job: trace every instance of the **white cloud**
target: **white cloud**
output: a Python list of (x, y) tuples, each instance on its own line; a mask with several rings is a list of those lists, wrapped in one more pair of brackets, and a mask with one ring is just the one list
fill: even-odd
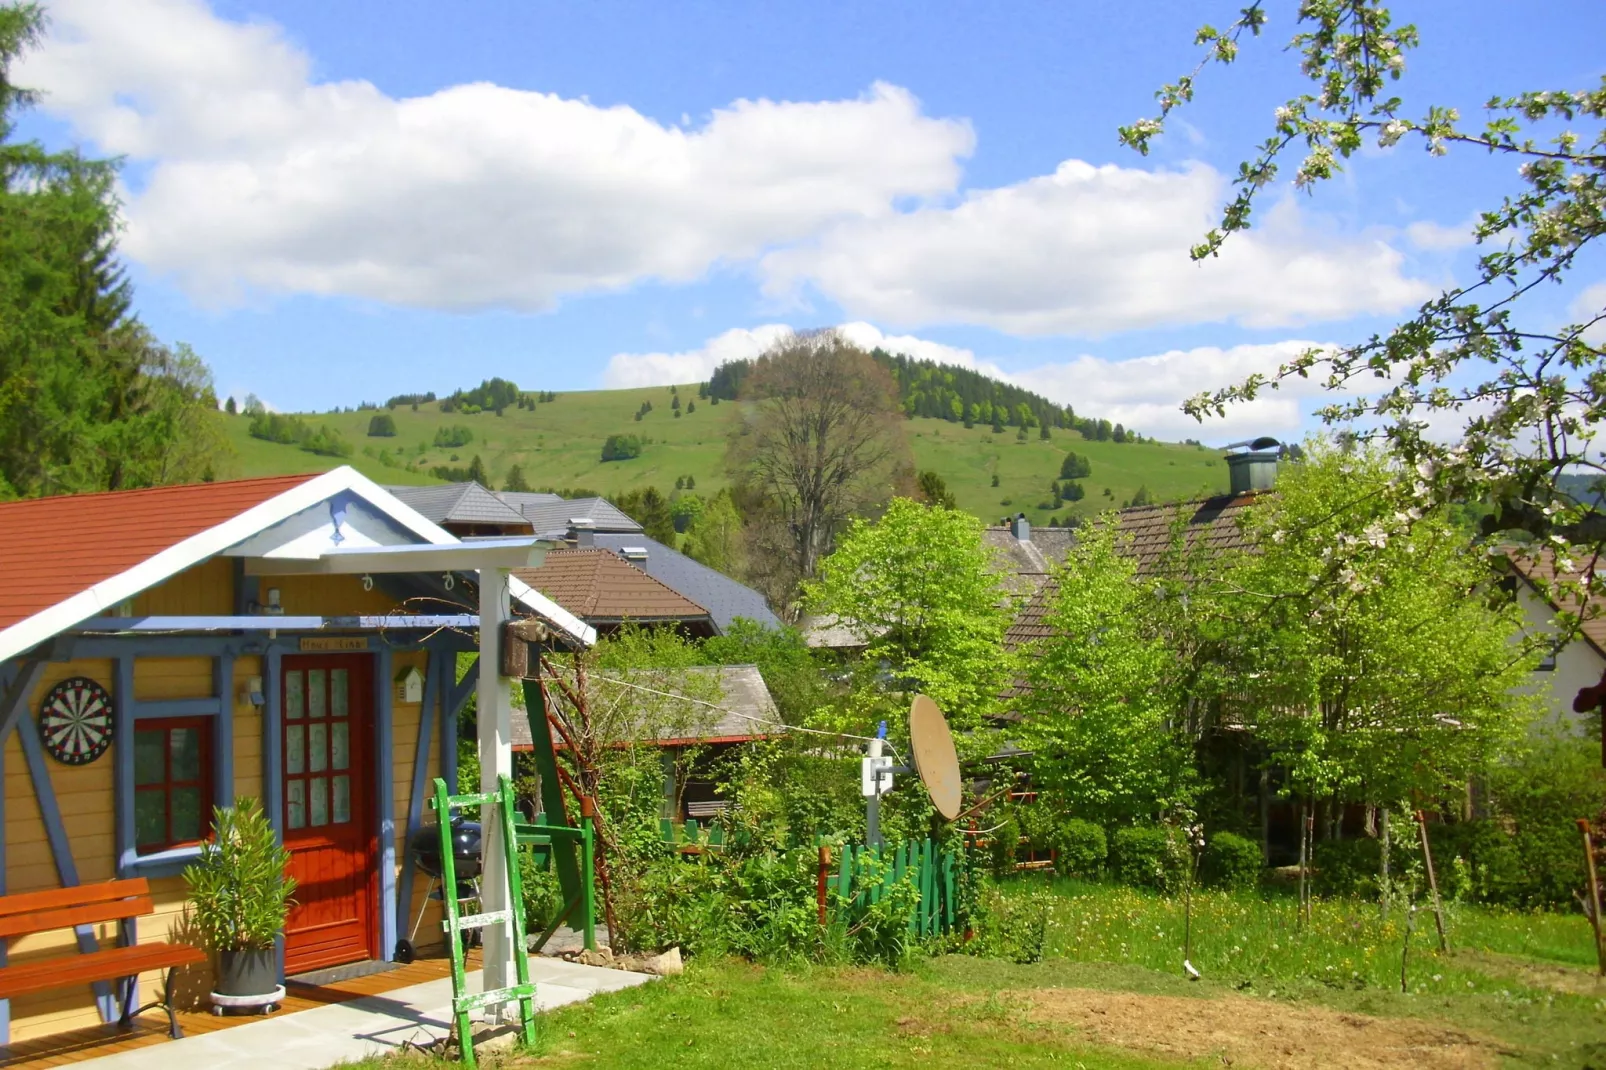
[(1222, 175), (1206, 165), (1156, 172), (1069, 160), (1051, 174), (1001, 188), (970, 192), (960, 204), (835, 223), (811, 245), (773, 251), (762, 262), (768, 293), (782, 297), (810, 285), (840, 303), (852, 315), (908, 326), (947, 323), (986, 324), (1017, 335), (1094, 334), (1158, 325), (1229, 321), (1264, 328), (1396, 311), (1430, 296), (1431, 287), (1402, 273), (1403, 256), (1380, 239), (1328, 233), (1288, 200), (1265, 212), (1254, 231), (1233, 235), (1219, 257), (1193, 264), (1187, 252), (1216, 221), (1226, 190)]
[(689, 383), (707, 380), (716, 368), (729, 361), (753, 358), (792, 332), (792, 328), (782, 324), (768, 324), (749, 329), (734, 328), (710, 339), (699, 349), (674, 353), (656, 352), (635, 354), (619, 353), (611, 357), (603, 373), (603, 384), (608, 390)]
[(1277, 391), (1266, 391), (1255, 401), (1230, 407), (1225, 418), (1211, 418), (1201, 424), (1180, 410), (1181, 402), (1199, 393), (1237, 384), (1256, 372), (1271, 376), (1281, 364), (1325, 343), (1288, 340), (1267, 344), (1193, 348), (1117, 361), (1086, 355), (1067, 362), (1047, 364), (1013, 374), (1009, 379), (1058, 403), (1071, 405), (1081, 414), (1102, 417), (1163, 439), (1201, 438), (1216, 442), (1265, 434), (1282, 434), (1296, 438), (1307, 422), (1301, 400), (1324, 393), (1315, 380), (1293, 379)]
[(1474, 231), (1478, 220), (1474, 217), (1457, 224), (1445, 225), (1430, 221), (1419, 221), (1406, 226), (1405, 232), (1408, 239), (1416, 248), (1427, 251), (1448, 251), (1473, 245), (1475, 241)]
[(125, 252), (210, 299), (232, 299), (244, 291), (339, 294), (419, 307), (543, 309), (566, 293), (623, 287), (644, 278), (691, 281), (721, 262), (749, 259), (776, 245), (812, 235), (829, 222), (889, 214), (897, 201), (951, 193), (975, 138), (966, 122), (929, 118), (906, 90), (878, 83), (859, 99), (822, 102), (736, 101), (692, 129), (663, 125), (632, 110), (481, 83), (453, 86), (422, 97), (393, 99), (367, 81), (313, 82), (308, 57), (272, 25), (216, 18), (202, 0), (53, 0), (47, 44), (17, 66), (16, 79), (45, 91), (43, 106), (104, 149), (152, 164), (144, 186), (128, 195)]
[(1569, 314), (1573, 323), (1583, 323), (1600, 319), (1582, 333), (1582, 339), (1589, 344), (1596, 346), (1606, 346), (1606, 279), (1588, 287), (1579, 294), (1569, 306)]
[[(1236, 384), (1255, 372), (1271, 375), (1282, 364), (1323, 343), (1295, 340), (1227, 348), (1203, 347), (1117, 361), (1085, 354), (1064, 362), (1052, 362), (1010, 373), (991, 360), (978, 359), (973, 351), (909, 335), (888, 334), (868, 322), (852, 322), (836, 328), (857, 345), (968, 368), (1030, 389), (1083, 415), (1105, 418), (1163, 439), (1201, 438), (1216, 442), (1271, 433), (1297, 437), (1308, 422), (1301, 401), (1324, 393), (1316, 380), (1291, 380), (1281, 390), (1265, 392), (1258, 401), (1229, 408), (1228, 417), (1199, 423), (1180, 411), (1181, 402), (1198, 393)], [(725, 361), (755, 357), (793, 329), (785, 324), (769, 324), (749, 329), (732, 329), (710, 339), (698, 349), (674, 353), (615, 354), (604, 371), (604, 386), (611, 388), (658, 386), (706, 380)]]

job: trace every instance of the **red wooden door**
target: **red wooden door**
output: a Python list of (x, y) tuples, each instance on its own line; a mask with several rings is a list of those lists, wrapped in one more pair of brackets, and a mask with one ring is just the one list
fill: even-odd
[(377, 857), (371, 796), (373, 661), (368, 655), (287, 657), (283, 660), (281, 738), (284, 843), (291, 853), (290, 874), (298, 881), (286, 929), (286, 973), (369, 959), (376, 955)]

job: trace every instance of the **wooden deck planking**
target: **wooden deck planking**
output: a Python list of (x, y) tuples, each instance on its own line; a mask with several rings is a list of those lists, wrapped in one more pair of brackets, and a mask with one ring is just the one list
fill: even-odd
[[(24, 1041), (0, 1049), (0, 1060), (8, 1070), (38, 1070), (66, 1066), (119, 1052), (170, 1042), (165, 1012), (158, 1008), (136, 1018), (132, 1029), (125, 1031), (113, 1024), (70, 1031)], [(324, 986), (290, 985), (275, 1017), (393, 991), (450, 976), (450, 961), (439, 947), (425, 952), (429, 956), (397, 969)], [(196, 1036), (263, 1020), (262, 1015), (212, 1015), (208, 1010), (180, 1011), (176, 1014), (185, 1036)], [(480, 968), (480, 953), (477, 948), (469, 953), (467, 966), (471, 970)]]

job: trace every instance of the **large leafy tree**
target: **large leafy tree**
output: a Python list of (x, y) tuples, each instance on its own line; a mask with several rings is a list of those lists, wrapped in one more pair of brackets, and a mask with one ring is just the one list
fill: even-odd
[[(1482, 122), (1468, 122), (1452, 106), (1408, 104), (1393, 92), (1420, 37), (1416, 26), (1396, 24), (1391, 8), (1378, 0), (1304, 0), (1289, 48), (1309, 86), (1277, 107), (1270, 137), (1240, 169), (1220, 224), (1192, 252), (1196, 259), (1214, 256), (1232, 234), (1250, 227), (1254, 205), (1293, 155), (1295, 188), (1311, 190), (1340, 172), (1346, 160), (1366, 147), (1416, 146), (1435, 156), (1477, 167), (1489, 156), (1507, 169), (1509, 192), (1481, 214), (1474, 232), (1482, 253), (1470, 278), (1447, 289), (1393, 329), (1333, 350), (1311, 350), (1276, 372), (1191, 399), (1185, 407), (1197, 416), (1220, 412), (1288, 381), (1315, 377), (1337, 395), (1321, 418), (1384, 439), (1404, 464), (1386, 490), (1407, 512), (1422, 512), (1444, 502), (1489, 502), (1495, 510), (1489, 529), (1520, 529), (1574, 544), (1579, 562), (1592, 562), (1606, 543), (1602, 528), (1577, 525), (1594, 497), (1572, 473), (1606, 474), (1594, 440), (1606, 403), (1606, 298), (1597, 287), (1578, 292), (1568, 322), (1560, 322), (1535, 297), (1571, 283), (1575, 268), (1598, 262), (1590, 250), (1606, 232), (1606, 84), (1513, 92), (1490, 70), (1491, 93)], [(1243, 43), (1261, 34), (1269, 22), (1265, 3), (1253, 2), (1225, 29), (1205, 25), (1195, 39), (1205, 52), (1197, 69), (1158, 92), (1159, 113), (1121, 130), (1122, 141), (1145, 153), (1174, 110), (1192, 100), (1205, 67), (1234, 62)], [(1474, 32), (1466, 17), (1446, 15), (1447, 33)], [(1591, 566), (1588, 580), (1599, 593), (1606, 585)]]
[(983, 541), (981, 522), (967, 513), (896, 497), (879, 520), (854, 519), (814, 581), (805, 584), (805, 602), (810, 610), (835, 619), (866, 641), (866, 664), (886, 667), (897, 690), (919, 691), (933, 697), (957, 726), (974, 728), (996, 707), (997, 697), (1009, 681), (1011, 661), (1001, 644), (1012, 613), (1001, 570)]
[(10, 81), (10, 69), (21, 53), (38, 42), (44, 17), (37, 3), (0, 3), (0, 497), (141, 486), (215, 476), (226, 457), (209, 372), (192, 352), (161, 347), (131, 314), (132, 290), (115, 255), (118, 225), (114, 162), (89, 159), (74, 151), (54, 153), (14, 137), (16, 112), (33, 101), (33, 94)]
[(1014, 703), (1021, 722), (1010, 731), (1032, 756), (1033, 780), (1079, 815), (1108, 823), (1160, 813), (1189, 801), (1195, 788), (1187, 739), (1177, 724), (1177, 713), (1185, 701), (1183, 639), (1163, 598), (1167, 580), (1139, 574), (1136, 562), (1125, 552), (1115, 519), (1106, 515), (1084, 529), (1054, 576), (1054, 592), (1043, 619), (1051, 635), (1023, 651), (1025, 691)]
[(1404, 533), (1391, 532), (1394, 508), (1386, 492), (1396, 472), (1381, 452), (1319, 445), (1280, 478), (1278, 493), (1255, 509), (1247, 522), (1254, 550), (1227, 564), (1216, 584), (1217, 628), (1227, 637), (1233, 671), (1226, 698), (1300, 790), (1313, 796), (1386, 805), (1405, 797), (1432, 798), (1454, 794), (1523, 733), (1532, 707), (1520, 691), (1529, 678), (1539, 640), (1524, 638), (1520, 610), (1498, 583), (1485, 553), (1472, 547), (1441, 510), (1424, 514)]
[(834, 330), (788, 336), (761, 355), (743, 381), (741, 394), (747, 419), (730, 443), (728, 459), (734, 474), (758, 507), (750, 528), (756, 541), (753, 565), (765, 565), (768, 575), (760, 578), (773, 603), (784, 605), (798, 582), (812, 578), (850, 518), (873, 510), (888, 499), (905, 453), (896, 383), (885, 368)]

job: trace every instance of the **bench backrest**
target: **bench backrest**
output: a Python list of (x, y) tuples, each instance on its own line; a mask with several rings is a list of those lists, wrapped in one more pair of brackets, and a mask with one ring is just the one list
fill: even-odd
[(93, 883), (72, 887), (0, 896), (0, 938), (8, 938), (90, 924), (131, 918), (153, 913), (154, 907), (145, 878)]

